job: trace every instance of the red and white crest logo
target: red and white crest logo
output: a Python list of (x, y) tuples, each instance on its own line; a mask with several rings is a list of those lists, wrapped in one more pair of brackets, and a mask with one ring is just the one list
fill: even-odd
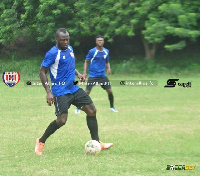
[(3, 81), (7, 86), (12, 87), (18, 84), (20, 80), (20, 76), (19, 72), (4, 72), (2, 76), (3, 80)]

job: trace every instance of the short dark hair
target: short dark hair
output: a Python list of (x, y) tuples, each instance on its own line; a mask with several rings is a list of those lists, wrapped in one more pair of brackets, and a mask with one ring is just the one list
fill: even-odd
[(64, 28), (59, 28), (56, 32), (56, 38), (58, 38), (60, 34), (60, 32), (64, 33), (68, 33), (68, 31)]
[(94, 38), (96, 39), (99, 38), (103, 38), (104, 40), (104, 36), (100, 35), (98, 35)]

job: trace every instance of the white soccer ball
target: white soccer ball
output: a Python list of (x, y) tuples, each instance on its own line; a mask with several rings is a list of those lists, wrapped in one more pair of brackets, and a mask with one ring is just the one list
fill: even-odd
[(85, 145), (85, 153), (88, 155), (98, 155), (96, 154), (100, 153), (101, 149), (101, 146), (99, 142), (95, 140), (92, 140), (88, 141)]

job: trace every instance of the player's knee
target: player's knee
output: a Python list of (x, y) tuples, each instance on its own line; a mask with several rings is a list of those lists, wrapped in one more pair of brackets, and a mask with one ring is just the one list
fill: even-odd
[(65, 125), (66, 123), (66, 119), (62, 119), (61, 122), (61, 126)]
[(61, 116), (57, 118), (57, 123), (59, 127), (60, 127), (66, 124), (67, 118), (67, 116), (65, 115), (61, 115)]
[(90, 90), (85, 90), (85, 92), (89, 95), (90, 94)]
[(60, 127), (66, 124), (66, 120), (62, 119), (59, 119), (58, 121), (57, 119), (57, 123), (59, 127)]
[(112, 90), (110, 89), (108, 89), (106, 90), (108, 94), (112, 94)]
[(89, 109), (87, 113), (88, 116), (96, 116), (96, 108), (95, 107), (90, 109)]

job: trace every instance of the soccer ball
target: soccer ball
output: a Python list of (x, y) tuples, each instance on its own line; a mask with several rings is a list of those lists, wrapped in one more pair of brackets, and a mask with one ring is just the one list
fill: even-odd
[(100, 153), (101, 149), (101, 146), (99, 142), (95, 140), (92, 140), (88, 141), (85, 145), (85, 153), (88, 155), (98, 155), (96, 154)]

